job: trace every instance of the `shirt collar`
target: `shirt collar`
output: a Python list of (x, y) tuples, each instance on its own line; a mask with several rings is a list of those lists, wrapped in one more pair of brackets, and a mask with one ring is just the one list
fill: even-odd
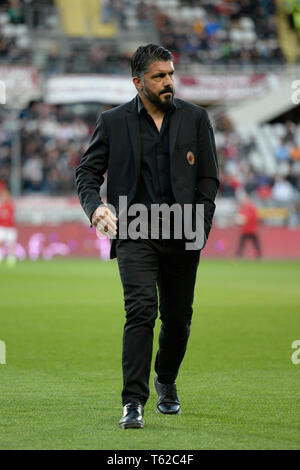
[[(140, 114), (141, 113), (144, 108), (145, 110), (145, 108), (139, 95), (137, 95), (137, 108), (139, 116)], [(173, 103), (169, 111), (172, 111), (176, 109), (176, 104), (174, 99), (173, 102)]]

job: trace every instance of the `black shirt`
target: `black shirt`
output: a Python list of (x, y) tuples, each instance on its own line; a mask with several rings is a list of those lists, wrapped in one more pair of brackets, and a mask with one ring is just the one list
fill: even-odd
[(138, 110), (140, 126), (141, 150), (142, 148), (141, 161), (141, 171), (134, 203), (143, 203), (149, 210), (152, 204), (160, 204), (165, 203), (171, 205), (176, 201), (171, 186), (170, 165), (169, 138), (169, 126), (172, 115), (176, 108), (175, 102), (172, 106), (170, 110), (165, 113), (161, 128), (159, 132), (153, 119), (147, 112), (139, 96), (138, 97)]
[[(170, 163), (169, 138), (169, 127), (172, 116), (176, 109), (175, 102), (165, 114), (160, 131), (159, 132), (153, 119), (147, 112), (139, 96), (137, 102), (140, 128), (141, 150), (141, 163), (140, 176), (135, 197), (131, 205), (136, 204), (143, 204), (147, 209), (147, 226), (139, 224), (137, 230), (144, 237), (152, 238), (155, 233), (154, 238), (164, 238), (162, 220), (170, 227), (165, 232), (172, 240), (174, 237), (174, 215), (172, 211), (167, 219), (161, 217), (163, 213), (159, 213), (158, 218), (151, 213), (151, 204), (157, 205), (166, 204), (170, 206), (176, 203), (171, 184)], [(129, 224), (135, 217), (128, 216)], [(137, 217), (142, 213), (138, 210)]]

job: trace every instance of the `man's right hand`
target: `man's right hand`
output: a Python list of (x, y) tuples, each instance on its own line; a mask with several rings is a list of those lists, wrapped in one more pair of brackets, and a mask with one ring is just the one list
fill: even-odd
[(115, 222), (118, 220), (117, 218), (110, 210), (106, 205), (100, 205), (94, 212), (92, 216), (92, 224), (97, 227), (100, 233), (106, 236), (112, 236), (116, 235), (117, 231), (117, 226)]

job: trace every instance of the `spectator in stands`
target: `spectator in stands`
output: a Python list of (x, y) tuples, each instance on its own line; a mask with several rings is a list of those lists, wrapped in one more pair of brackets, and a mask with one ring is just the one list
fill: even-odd
[(251, 241), (256, 251), (256, 258), (262, 258), (262, 252), (259, 237), (258, 235), (259, 221), (258, 211), (248, 195), (245, 192), (240, 194), (240, 206), (238, 212), (236, 221), (240, 228), (240, 234), (236, 256), (240, 258), (242, 255), (247, 241)]
[(283, 138), (284, 145), (285, 144), (293, 143), (294, 142), (295, 134), (295, 124), (289, 120), (286, 120), (285, 123), (285, 134)]
[(27, 193), (28, 190), (29, 192), (42, 191), (43, 187), (43, 161), (39, 154), (34, 154), (27, 159), (23, 167), (24, 189)]
[(256, 175), (254, 171), (250, 168), (246, 174), (245, 177), (245, 181), (244, 188), (246, 192), (250, 195), (254, 194), (258, 187), (258, 183)]
[(52, 45), (49, 50), (48, 52), (47, 59), (45, 67), (45, 71), (49, 74), (56, 74), (60, 72), (61, 72), (61, 61), (58, 48), (57, 46)]
[(276, 148), (274, 153), (276, 158), (277, 162), (285, 162), (289, 161), (290, 157), (288, 150), (284, 142), (284, 139), (281, 139), (281, 141), (280, 145)]
[(292, 185), (296, 192), (298, 192), (300, 196), (300, 162), (296, 163), (291, 163), (289, 169), (289, 170), (286, 176), (287, 181)]
[(289, 181), (284, 177), (280, 175), (279, 174), (276, 178), (275, 182), (272, 189), (272, 195), (275, 202), (277, 204), (281, 207), (287, 207), (291, 204), (294, 199), (295, 195), (295, 191), (293, 187)]
[(9, 17), (11, 23), (16, 24), (24, 23), (24, 11), (22, 3), (18, 0), (9, 0), (9, 6), (7, 10), (7, 13)]
[(271, 199), (272, 195), (272, 187), (267, 183), (262, 183), (258, 188), (256, 192), (256, 194), (259, 198), (261, 202), (269, 203)]
[(300, 161), (300, 149), (298, 145), (294, 142), (293, 142), (291, 147), (290, 150), (290, 158), (292, 162), (299, 161)]

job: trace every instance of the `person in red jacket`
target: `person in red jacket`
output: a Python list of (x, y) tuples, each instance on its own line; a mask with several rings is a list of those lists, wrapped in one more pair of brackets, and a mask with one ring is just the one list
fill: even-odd
[(240, 206), (238, 211), (237, 220), (237, 224), (241, 226), (240, 235), (236, 256), (241, 258), (247, 240), (251, 241), (254, 246), (256, 250), (256, 258), (262, 258), (262, 252), (260, 242), (258, 235), (259, 219), (257, 210), (254, 204), (245, 192), (241, 197)]
[(5, 182), (0, 181), (0, 261), (2, 261), (6, 252), (3, 248), (7, 248), (7, 256), (6, 261), (9, 266), (13, 266), (16, 261), (15, 250), (15, 246), (17, 238), (17, 232), (14, 221), (14, 204), (6, 185)]

